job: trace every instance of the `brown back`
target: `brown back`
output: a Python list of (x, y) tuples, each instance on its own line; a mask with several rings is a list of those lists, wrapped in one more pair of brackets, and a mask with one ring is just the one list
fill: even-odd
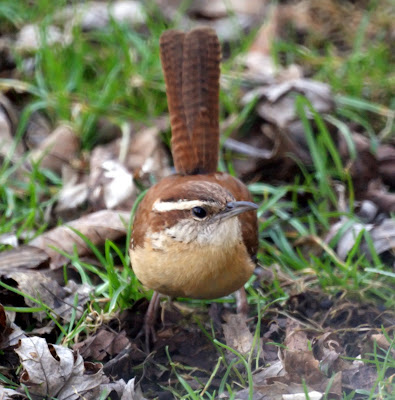
[(206, 27), (195, 29), (186, 34), (176, 30), (170, 30), (163, 33), (160, 40), (160, 54), (165, 80), (172, 132), (172, 153), (176, 171), (181, 174), (189, 175), (203, 173), (209, 173), (217, 171), (219, 144), (219, 85), (221, 48), (215, 31)]

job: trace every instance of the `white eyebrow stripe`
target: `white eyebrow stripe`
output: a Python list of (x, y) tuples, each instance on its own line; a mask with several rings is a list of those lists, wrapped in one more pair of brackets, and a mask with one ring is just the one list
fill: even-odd
[(195, 207), (197, 207), (207, 205), (207, 202), (202, 201), (198, 200), (180, 200), (173, 202), (161, 202), (160, 200), (156, 200), (153, 206), (152, 210), (158, 212), (164, 212), (178, 210), (189, 210)]

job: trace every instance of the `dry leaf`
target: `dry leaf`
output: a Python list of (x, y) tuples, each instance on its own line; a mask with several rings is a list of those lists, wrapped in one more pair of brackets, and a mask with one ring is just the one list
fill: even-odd
[(62, 125), (57, 128), (46, 138), (42, 141), (37, 149), (31, 153), (32, 159), (36, 162), (40, 162), (40, 167), (48, 169), (59, 174), (60, 174), (63, 166), (69, 164), (71, 160), (75, 158), (80, 147), (80, 141), (78, 137), (69, 125)]
[(69, 24), (65, 29), (69, 30), (76, 25), (81, 26), (82, 31), (89, 31), (98, 29), (102, 29), (108, 25), (111, 19), (113, 19), (117, 22), (126, 23), (132, 26), (143, 24), (145, 22), (146, 18), (143, 7), (139, 2), (130, 0), (120, 0), (109, 3), (104, 3), (96, 1), (91, 1), (66, 7), (57, 13), (55, 17), (57, 21)]
[(31, 115), (28, 120), (24, 137), (24, 141), (29, 149), (35, 149), (50, 135), (53, 130), (51, 123), (46, 116), (38, 111), (34, 111)]
[(16, 143), (13, 135), (14, 129), (13, 118), (14, 112), (9, 112), (13, 109), (11, 104), (8, 99), (0, 94), (0, 161), (6, 158), (11, 158), (14, 162), (22, 157), (24, 152), (24, 148), (21, 142)]
[(257, 34), (254, 41), (245, 57), (244, 62), (249, 71), (249, 75), (254, 79), (259, 79), (260, 81), (264, 81), (272, 79), (278, 70), (272, 57), (271, 47), (278, 34), (278, 5), (275, 4), (270, 7), (270, 9), (267, 13), (267, 17)]
[(304, 400), (307, 398), (310, 400), (318, 400), (322, 399), (324, 394), (316, 391), (312, 391), (307, 393), (307, 397), (305, 392), (298, 393), (292, 394), (284, 394), (283, 396), (283, 400)]
[[(47, 305), (54, 313), (54, 317), (59, 317), (68, 322), (70, 321), (72, 308), (76, 314), (76, 319), (80, 318), (84, 311), (84, 306), (89, 300), (93, 289), (87, 284), (77, 284), (71, 279), (66, 286), (61, 286), (45, 272), (33, 270), (21, 271), (23, 270), (16, 270), (0, 275), (16, 282), (18, 289), (22, 292), (29, 295)], [(46, 318), (47, 314), (45, 311), (33, 312), (34, 317), (40, 321)], [(27, 305), (31, 307), (37, 307), (38, 303), (27, 297), (23, 299)], [(75, 296), (78, 296), (78, 303), (74, 306)]]
[(45, 42), (43, 37), (38, 26), (36, 25), (30, 24), (25, 26), (19, 31), (14, 47), (18, 52), (31, 52), (36, 50), (43, 46), (43, 42), (49, 45), (60, 44), (64, 45), (70, 43), (72, 37), (64, 35), (62, 31), (58, 27), (52, 26), (48, 26), (43, 34), (45, 37)]
[(120, 400), (145, 400), (139, 387), (135, 385), (135, 377), (126, 383), (123, 379), (117, 381), (101, 385), (102, 389), (106, 389), (109, 395), (112, 391), (116, 392)]
[(188, 9), (189, 13), (199, 14), (200, 15), (210, 19), (227, 17), (231, 13), (238, 14), (263, 15), (266, 8), (266, 1), (258, 0), (251, 0), (247, 2), (241, 2), (238, 0), (195, 0)]
[(368, 186), (368, 190), (364, 194), (365, 198), (373, 202), (377, 205), (381, 212), (388, 214), (395, 212), (395, 193), (391, 193), (386, 190), (381, 183), (381, 182), (376, 180), (369, 182)]
[(88, 200), (89, 190), (87, 176), (75, 169), (66, 167), (62, 169), (62, 177), (63, 185), (58, 194), (58, 198), (55, 210), (56, 215), (68, 220), (75, 218), (79, 216), (77, 212), (79, 209), (83, 210)]
[(395, 146), (387, 145), (380, 145), (377, 150), (377, 159), (378, 163), (379, 173), (384, 183), (390, 187), (391, 189), (395, 189)]
[(371, 341), (375, 341), (379, 347), (386, 351), (388, 351), (391, 347), (391, 351), (392, 357), (394, 357), (395, 359), (395, 350), (392, 346), (392, 345), (388, 340), (388, 336), (387, 336), (383, 334), (374, 334), (370, 337)]
[(10, 321), (6, 311), (5, 311), (3, 306), (0, 303), (0, 349), (4, 349), (8, 347), (16, 345), (20, 339), (25, 338), (26, 336), (21, 328), (18, 327), (14, 322)]
[(89, 200), (95, 207), (111, 209), (124, 204), (125, 209), (130, 209), (136, 197), (136, 189), (134, 184), (132, 175), (119, 160), (119, 150), (116, 145), (121, 142), (117, 140), (105, 146), (98, 146), (93, 150), (90, 161), (90, 174), (88, 182), (89, 188)]
[(280, 128), (285, 129), (289, 123), (298, 119), (295, 106), (295, 93), (303, 94), (312, 104), (315, 110), (320, 113), (325, 113), (330, 112), (333, 108), (333, 100), (330, 88), (327, 84), (309, 79), (305, 78), (303, 79), (295, 79), (255, 89), (247, 93), (242, 100), (243, 104), (248, 104), (251, 100), (257, 96), (262, 99), (257, 106), (257, 111), (260, 116), (267, 121), (271, 122)]
[(117, 332), (111, 331), (104, 329), (100, 329), (98, 332), (90, 336), (84, 341), (74, 345), (74, 350), (78, 350), (85, 359), (90, 358), (98, 361), (102, 361), (109, 356), (114, 356), (118, 354), (127, 347), (130, 343), (125, 331)]
[(320, 370), (324, 372), (326, 376), (332, 376), (333, 372), (339, 371), (342, 367), (342, 361), (340, 357), (344, 350), (340, 344), (339, 340), (333, 332), (327, 332), (320, 336), (319, 336), (313, 340), (313, 352), (316, 359), (320, 360)]
[(356, 364), (352, 368), (342, 371), (342, 380), (343, 388), (346, 388), (350, 390), (360, 390), (362, 389), (370, 391), (375, 384), (377, 380), (377, 370), (374, 366), (368, 365), (362, 365)]
[(49, 258), (48, 254), (44, 251), (35, 247), (24, 245), (10, 250), (4, 251), (0, 253), (0, 273), (10, 272), (14, 272), (18, 269), (36, 269), (45, 268), (49, 267)]
[(325, 379), (325, 378), (319, 368), (319, 361), (315, 359), (311, 350), (309, 350), (309, 341), (306, 333), (298, 322), (291, 320), (287, 320), (286, 337), (283, 344), (287, 347), (284, 351), (284, 368), (292, 381), (300, 383), (303, 378), (308, 385), (316, 384)]
[[(369, 232), (376, 251), (379, 255), (385, 252), (395, 250), (395, 220), (391, 219), (385, 219), (378, 224), (367, 224), (355, 221), (351, 223), (350, 219), (344, 217), (337, 223), (332, 226), (325, 240), (328, 244), (341, 230), (342, 234), (337, 243), (336, 251), (340, 259), (345, 260), (348, 254), (355, 244), (356, 239), (362, 230)], [(370, 257), (370, 251), (367, 243), (363, 240), (360, 246), (360, 251), (365, 253), (367, 257)], [(347, 230), (342, 228), (347, 225)]]
[(4, 388), (2, 384), (0, 384), (0, 399), (3, 400), (18, 400), (27, 399), (27, 397), (15, 390), (11, 389)]
[(242, 354), (247, 354), (251, 351), (253, 343), (253, 336), (248, 328), (246, 322), (246, 318), (241, 314), (231, 314), (229, 313), (224, 316), (226, 323), (222, 325), (226, 343), (228, 346), (234, 349)]
[(87, 399), (98, 399), (100, 392), (100, 386), (104, 381), (105, 378), (100, 364), (95, 365), (90, 363), (84, 363), (83, 358), (76, 352), (62, 346), (49, 344), (44, 339), (35, 337), (21, 339), (19, 345), (15, 350), (21, 361), (23, 368), (20, 378), (20, 382), (28, 387), (30, 393), (37, 396), (55, 397), (59, 400), (77, 400), (84, 396)]
[(91, 254), (91, 250), (82, 238), (75, 233), (72, 229), (74, 229), (86, 237), (96, 246), (103, 245), (107, 239), (114, 241), (126, 235), (126, 228), (130, 218), (130, 213), (119, 211), (102, 210), (88, 215), (73, 221), (66, 225), (55, 228), (33, 239), (29, 245), (43, 249), (51, 258), (51, 267), (56, 268), (62, 266), (67, 259), (54, 249), (56, 248), (68, 254), (73, 254), (74, 248), (79, 256)]
[(125, 155), (125, 165), (129, 171), (132, 171), (135, 176), (143, 177), (149, 175), (153, 175), (158, 180), (170, 174), (169, 160), (159, 136), (160, 131), (158, 127), (154, 127), (142, 129), (131, 138), (128, 152)]
[[(18, 238), (15, 234), (10, 232), (11, 233), (5, 233), (0, 235), (0, 244), (4, 245), (8, 245), (13, 247), (17, 247), (18, 245)], [(1, 269), (1, 264), (0, 267)]]
[(378, 178), (379, 174), (377, 160), (371, 150), (371, 144), (369, 140), (361, 134), (353, 133), (352, 138), (353, 144), (355, 148), (355, 160), (351, 156), (351, 152), (347, 145), (346, 141), (343, 135), (339, 135), (338, 149), (345, 166), (349, 171), (353, 180), (353, 185), (357, 198), (366, 198), (366, 193), (370, 181)]

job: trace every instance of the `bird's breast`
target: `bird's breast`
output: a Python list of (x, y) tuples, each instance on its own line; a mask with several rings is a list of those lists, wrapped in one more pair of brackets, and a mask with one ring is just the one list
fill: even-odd
[(130, 250), (132, 267), (138, 279), (148, 288), (173, 297), (185, 297), (201, 299), (212, 299), (222, 297), (231, 293), (243, 286), (253, 273), (254, 265), (242, 241), (238, 241), (221, 246), (216, 244), (208, 245), (202, 245), (198, 243), (186, 243), (173, 241), (163, 237), (159, 247), (157, 238), (154, 242), (147, 236), (143, 247), (138, 246)]

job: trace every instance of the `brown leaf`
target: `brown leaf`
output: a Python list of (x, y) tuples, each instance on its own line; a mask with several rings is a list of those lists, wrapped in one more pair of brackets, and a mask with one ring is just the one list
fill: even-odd
[(36, 337), (25, 338), (20, 340), (19, 345), (15, 350), (20, 358), (23, 368), (20, 378), (20, 382), (28, 387), (29, 393), (40, 396), (49, 397), (55, 397), (59, 400), (77, 400), (84, 396), (88, 399), (95, 399), (99, 397), (101, 383), (104, 383), (105, 378), (100, 364), (96, 365), (89, 363), (84, 363), (83, 358), (77, 353), (69, 349), (62, 346), (49, 344), (44, 339)]
[(78, 255), (81, 256), (91, 254), (91, 251), (83, 239), (70, 229), (71, 227), (88, 238), (96, 247), (104, 244), (105, 240), (116, 240), (126, 235), (126, 227), (130, 218), (130, 213), (119, 211), (102, 210), (88, 215), (73, 221), (66, 225), (55, 228), (43, 234), (32, 240), (29, 245), (43, 249), (51, 258), (51, 267), (56, 268), (62, 266), (67, 259), (58, 253), (54, 248), (58, 248), (68, 254), (72, 254), (75, 248)]
[(101, 389), (106, 389), (108, 394), (109, 394), (113, 391), (117, 393), (119, 400), (145, 400), (139, 387), (135, 383), (135, 377), (126, 383), (123, 379), (113, 382), (106, 384), (101, 385)]
[(107, 356), (114, 356), (118, 354), (127, 347), (130, 343), (125, 331), (117, 332), (101, 329), (95, 334), (90, 336), (84, 341), (74, 345), (74, 349), (79, 351), (84, 358), (91, 358), (102, 362)]
[(85, 209), (89, 194), (88, 179), (87, 175), (73, 168), (64, 168), (62, 170), (62, 177), (63, 185), (58, 194), (58, 198), (55, 210), (56, 215), (64, 219), (68, 220), (79, 217), (78, 211), (82, 212)]
[(10, 250), (4, 251), (0, 253), (0, 273), (9, 272), (14, 271), (18, 269), (36, 269), (45, 268), (49, 267), (49, 256), (45, 251), (35, 247), (25, 245)]
[(298, 119), (295, 106), (295, 93), (302, 94), (308, 98), (317, 112), (322, 113), (330, 112), (333, 108), (333, 100), (330, 88), (327, 84), (309, 79), (295, 79), (287, 81), (273, 84), (266, 86), (260, 87), (249, 92), (245, 95), (242, 102), (247, 105), (251, 100), (257, 96), (262, 99), (258, 104), (257, 109), (258, 114), (264, 119), (283, 129), (287, 127), (291, 122)]
[(353, 180), (353, 185), (357, 198), (366, 198), (365, 194), (368, 188), (369, 182), (379, 177), (379, 175), (377, 159), (371, 150), (371, 145), (369, 140), (361, 134), (353, 133), (352, 138), (354, 148), (355, 158), (351, 156), (352, 152), (351, 152), (343, 135), (339, 135), (338, 149), (345, 166), (349, 171)]
[(28, 148), (32, 150), (36, 148), (50, 135), (53, 130), (50, 122), (47, 117), (39, 112), (37, 111), (32, 113), (27, 123), (26, 130), (24, 136), (24, 140), (27, 144)]
[(158, 180), (170, 174), (169, 164), (169, 160), (159, 136), (160, 131), (158, 127), (150, 127), (141, 130), (131, 139), (128, 152), (125, 155), (125, 166), (136, 176), (142, 177), (152, 175)]
[(326, 332), (313, 340), (313, 351), (316, 359), (320, 360), (320, 370), (324, 372), (326, 376), (331, 376), (333, 372), (341, 371), (342, 365), (342, 361), (339, 356), (343, 353), (343, 349), (339, 341), (339, 340), (333, 332)]
[(315, 359), (311, 350), (309, 350), (309, 342), (307, 334), (297, 322), (292, 320), (288, 320), (286, 332), (286, 337), (284, 341), (286, 348), (284, 351), (284, 366), (285, 370), (289, 375), (292, 381), (301, 383), (301, 379), (304, 379), (308, 385), (316, 384), (325, 379), (325, 378), (319, 368), (319, 361)]
[(273, 42), (276, 40), (278, 33), (278, 13), (279, 9), (278, 5), (273, 5), (267, 13), (264, 24), (262, 25), (257, 34), (254, 41), (245, 57), (244, 62), (248, 69), (249, 74), (253, 79), (266, 80), (273, 78), (278, 69), (273, 59), (271, 50)]
[(384, 212), (388, 214), (395, 212), (395, 193), (391, 193), (387, 191), (379, 181), (371, 181), (369, 184), (368, 189), (365, 194), (365, 198), (371, 201), (377, 205), (380, 211)]
[[(379, 255), (386, 252), (395, 249), (395, 221), (389, 218), (385, 219), (378, 224), (366, 224), (355, 221), (351, 224), (349, 218), (342, 218), (339, 222), (333, 225), (325, 241), (328, 242), (341, 230), (342, 234), (337, 243), (336, 251), (339, 257), (343, 260), (345, 260), (350, 250), (354, 247), (357, 236), (363, 230), (369, 232), (376, 251)], [(370, 257), (370, 252), (368, 244), (363, 240), (359, 249), (369, 257)], [(345, 225), (349, 226), (346, 230), (342, 229)]]
[(227, 313), (224, 317), (226, 323), (222, 325), (226, 343), (228, 346), (234, 349), (242, 354), (247, 354), (251, 351), (253, 343), (253, 336), (248, 328), (246, 322), (246, 318), (241, 314), (233, 314)]
[(40, 167), (48, 169), (59, 174), (61, 174), (62, 166), (69, 164), (71, 160), (75, 158), (80, 147), (80, 141), (78, 137), (69, 125), (62, 125), (57, 128), (46, 138), (42, 141), (37, 149), (31, 153), (32, 159), (36, 162), (40, 162)]
[(393, 358), (394, 357), (395, 359), (395, 349), (392, 347), (391, 347), (391, 343), (388, 340), (388, 336), (386, 336), (383, 334), (373, 334), (370, 338), (371, 340), (376, 342), (379, 347), (386, 351), (387, 351), (391, 348), (391, 353)]
[(66, 28), (70, 29), (74, 26), (79, 26), (81, 30), (85, 31), (98, 30), (105, 28), (109, 24), (112, 19), (117, 22), (129, 24), (131, 26), (137, 26), (144, 23), (146, 19), (145, 13), (143, 7), (139, 2), (131, 0), (118, 0), (109, 4), (96, 1), (90, 1), (66, 7), (59, 11), (55, 17), (58, 22), (62, 22), (66, 24)]
[[(380, 224), (374, 225), (372, 229), (369, 231), (376, 251), (379, 254), (389, 251), (395, 251), (395, 220), (388, 218), (383, 220)], [(362, 247), (368, 255), (368, 246), (365, 242)]]
[[(77, 284), (71, 279), (65, 287), (61, 286), (44, 271), (29, 270), (25, 271), (21, 270), (15, 270), (1, 276), (15, 281), (19, 290), (24, 293), (40, 301), (45, 304), (55, 313), (55, 317), (59, 317), (66, 321), (70, 321), (71, 315), (71, 310), (75, 308), (76, 318), (80, 318), (84, 311), (83, 307), (88, 301), (91, 293), (93, 289), (87, 284)], [(48, 314), (44, 311), (32, 313), (41, 322)], [(38, 303), (27, 297), (23, 299), (27, 305), (33, 307), (37, 307)], [(78, 304), (74, 307), (74, 302), (75, 296), (78, 296)]]
[(197, 14), (204, 17), (212, 19), (213, 18), (222, 18), (228, 16), (230, 12), (237, 14), (246, 14), (257, 15), (262, 16), (266, 7), (265, 1), (257, 0), (253, 0), (246, 2), (241, 2), (237, 0), (198, 0), (191, 3), (188, 11), (191, 13)]
[(90, 174), (88, 182), (89, 189), (89, 201), (97, 208), (104, 208), (111, 209), (117, 207), (126, 202), (125, 207), (130, 209), (136, 197), (136, 190), (131, 172), (127, 170), (123, 164), (118, 161), (119, 155), (119, 149), (115, 148), (121, 142), (117, 140), (105, 146), (98, 146), (93, 150), (90, 161)]
[[(18, 52), (26, 53), (34, 51), (40, 48), (43, 44), (43, 39), (40, 32), (39, 25), (29, 24), (26, 25), (19, 31), (14, 47)], [(57, 27), (51, 25), (47, 26), (45, 34), (45, 43), (49, 45), (58, 44), (65, 44), (71, 41), (71, 35), (64, 35), (61, 30)]]
[(17, 122), (15, 112), (13, 107), (9, 100), (4, 96), (0, 94), (0, 162), (5, 158), (11, 158), (11, 160), (15, 161), (23, 156), (24, 151), (24, 147), (20, 141), (17, 144), (13, 135)]
[(370, 365), (366, 365), (362, 363), (356, 363), (353, 367), (342, 372), (342, 379), (343, 387), (352, 390), (360, 390), (362, 389), (370, 391), (376, 382), (377, 380), (377, 369)]
[(390, 186), (391, 189), (395, 189), (395, 146), (387, 145), (380, 145), (377, 150), (377, 157), (378, 163), (379, 173), (383, 181), (386, 185)]
[[(305, 391), (305, 387), (300, 384), (292, 382), (275, 382), (268, 385), (258, 385), (254, 386), (253, 400), (286, 400), (284, 399), (305, 400), (306, 398)], [(249, 389), (245, 389), (237, 392), (236, 399), (241, 400), (250, 400), (249, 393)], [(314, 391), (308, 389), (309, 400), (320, 400), (322, 397), (322, 393)]]
[(3, 400), (23, 400), (28, 398), (24, 395), (15, 390), (4, 388), (0, 383), (0, 399)]
[(0, 304), (0, 349), (4, 349), (8, 347), (16, 345), (20, 339), (25, 338), (26, 336), (21, 328), (18, 327), (14, 322), (10, 321), (6, 311), (4, 309), (3, 305)]

